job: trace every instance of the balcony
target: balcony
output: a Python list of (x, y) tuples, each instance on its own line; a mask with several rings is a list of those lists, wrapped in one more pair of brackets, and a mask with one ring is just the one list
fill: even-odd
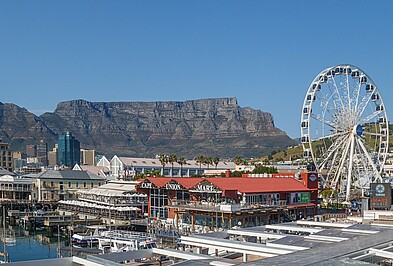
[(43, 190), (59, 190), (59, 188), (54, 186), (45, 185), (40, 188)]
[(201, 210), (223, 212), (236, 212), (243, 211), (264, 210), (276, 208), (281, 208), (287, 206), (286, 200), (281, 200), (273, 204), (233, 204), (224, 203), (204, 202), (180, 200), (172, 200), (171, 204), (167, 207), (172, 207), (172, 208), (176, 207), (191, 210)]
[(24, 192), (31, 192), (32, 190), (32, 188), (17, 187), (13, 187), (9, 186), (10, 187), (0, 187), (0, 191), (9, 191)]

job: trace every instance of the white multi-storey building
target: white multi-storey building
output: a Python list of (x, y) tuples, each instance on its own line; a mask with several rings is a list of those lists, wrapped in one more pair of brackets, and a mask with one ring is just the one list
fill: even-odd
[(178, 162), (172, 163), (167, 163), (163, 167), (159, 159), (141, 158), (119, 157), (115, 155), (110, 161), (104, 156), (98, 161), (97, 166), (104, 166), (109, 168), (112, 175), (118, 177), (134, 176), (141, 173), (156, 171), (160, 171), (160, 174), (164, 176), (179, 177), (181, 176), (186, 177), (197, 175), (204, 175), (206, 170), (215, 170), (218, 172), (224, 172), (228, 170), (232, 171), (236, 168), (234, 162), (228, 162), (220, 161), (217, 165), (211, 164), (210, 165), (199, 163), (194, 160), (187, 160), (185, 164), (181, 166)]

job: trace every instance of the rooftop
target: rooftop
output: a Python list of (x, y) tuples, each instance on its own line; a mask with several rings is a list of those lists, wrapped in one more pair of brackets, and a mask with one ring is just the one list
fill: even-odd
[(0, 167), (0, 176), (6, 175), (15, 176), (15, 174), (5, 169)]
[(278, 192), (286, 191), (291, 192), (307, 191), (311, 190), (303, 185), (303, 181), (293, 178), (279, 178), (275, 177), (261, 178), (239, 177), (230, 177), (226, 178), (222, 177), (196, 178), (180, 178), (158, 177), (150, 177), (146, 179), (158, 187), (162, 187), (171, 182), (175, 182), (187, 189), (191, 189), (203, 181), (206, 181), (217, 187), (223, 191), (237, 191), (241, 193)]
[(104, 181), (107, 179), (104, 177), (102, 177), (92, 173), (86, 171), (68, 170), (51, 170), (49, 169), (45, 171), (36, 175), (37, 178), (44, 179), (57, 179), (78, 180), (100, 180)]
[[(162, 165), (159, 159), (145, 158), (122, 157), (116, 157), (124, 164), (129, 166), (142, 167), (162, 168)], [(209, 166), (209, 168), (214, 169), (219, 169), (224, 170), (231, 169), (235, 169), (235, 163), (233, 162), (229, 162), (221, 161), (217, 164), (217, 168), (214, 164)], [(183, 168), (186, 169), (191, 168), (196, 169), (200, 167), (200, 164), (194, 160), (186, 160), (186, 164), (183, 165)], [(182, 166), (176, 162), (174, 162), (173, 165), (175, 168), (179, 168)], [(169, 163), (166, 163), (165, 167), (172, 167), (172, 164), (168, 162)], [(207, 164), (201, 164), (202, 168), (207, 168)]]

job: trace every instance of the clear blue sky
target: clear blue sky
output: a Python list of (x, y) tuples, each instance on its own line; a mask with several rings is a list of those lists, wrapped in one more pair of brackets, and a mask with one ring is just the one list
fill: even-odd
[(379, 88), (389, 116), (393, 107), (393, 1), (182, 1), (69, 1), (12, 1), (0, 1), (0, 102), (13, 102), (37, 114), (55, 109), (58, 102), (73, 99), (84, 99), (92, 101), (151, 101), (184, 100), (218, 97), (237, 97), (240, 105), (271, 112), (277, 125), (292, 137), (299, 137), (300, 112), (305, 93), (314, 76), (328, 66), (344, 63), (356, 64), (370, 75)]

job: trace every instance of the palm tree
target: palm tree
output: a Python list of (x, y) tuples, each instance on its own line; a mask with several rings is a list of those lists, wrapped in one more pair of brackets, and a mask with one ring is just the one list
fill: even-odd
[(164, 154), (160, 154), (159, 156), (159, 160), (162, 165), (162, 174), (164, 177), (164, 169), (167, 162), (168, 164), (168, 155)]
[(171, 154), (170, 156), (169, 154), (168, 161), (170, 164), (171, 162), (171, 176), (173, 176), (173, 170), (174, 164), (177, 160), (177, 158), (176, 154)]
[(185, 158), (181, 156), (181, 157), (178, 158), (177, 163), (180, 164), (181, 168), (180, 175), (181, 173), (181, 177), (183, 177), (183, 171), (182, 173), (183, 168), (183, 165), (186, 164), (186, 160)]
[(196, 162), (199, 163), (200, 169), (201, 171), (201, 166), (203, 162), (204, 164), (205, 158), (203, 155), (198, 155), (196, 158)]
[(207, 164), (207, 168), (209, 169), (209, 167), (212, 163), (213, 165), (213, 160), (211, 156), (207, 156), (209, 157), (205, 157), (205, 164)]
[(220, 161), (219, 156), (218, 158), (217, 156), (213, 158), (213, 162), (215, 165), (215, 169), (217, 169), (217, 167)]
[(236, 165), (240, 165), (243, 161), (240, 156), (235, 156), (233, 160)]

